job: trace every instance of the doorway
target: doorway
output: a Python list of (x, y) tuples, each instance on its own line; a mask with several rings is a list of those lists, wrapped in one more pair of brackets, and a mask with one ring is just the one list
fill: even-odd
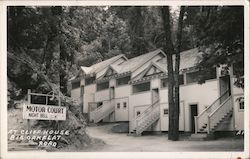
[(114, 87), (110, 87), (110, 100), (115, 98), (115, 88)]
[(159, 89), (157, 88), (153, 89), (152, 90), (152, 104), (153, 104), (157, 101), (159, 100)]
[(191, 127), (191, 132), (194, 133), (195, 131), (195, 122), (194, 117), (198, 115), (198, 111), (197, 106), (198, 108), (197, 104), (191, 104), (190, 107), (190, 116), (191, 118), (190, 119), (191, 123), (190, 121)]
[[(224, 76), (219, 78), (220, 92), (220, 97), (222, 96), (220, 103), (221, 101), (221, 103), (227, 99), (231, 94), (230, 80), (230, 76), (228, 75)], [(226, 93), (224, 92), (229, 91)]]
[(82, 114), (84, 111), (84, 85), (81, 85), (80, 94), (80, 110)]

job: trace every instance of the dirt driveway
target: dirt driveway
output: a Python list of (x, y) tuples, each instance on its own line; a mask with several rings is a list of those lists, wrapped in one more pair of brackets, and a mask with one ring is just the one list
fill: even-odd
[(172, 152), (195, 151), (243, 151), (244, 147), (244, 140), (236, 138), (225, 138), (217, 140), (211, 141), (187, 141), (188, 139), (185, 140), (185, 138), (180, 141), (171, 141), (167, 140), (167, 135), (148, 135), (136, 137), (132, 136), (129, 136), (125, 133), (114, 133), (109, 130), (115, 125), (109, 123), (108, 125), (96, 126), (87, 128), (87, 133), (92, 137), (101, 139), (107, 144), (92, 147), (84, 151), (112, 152)]

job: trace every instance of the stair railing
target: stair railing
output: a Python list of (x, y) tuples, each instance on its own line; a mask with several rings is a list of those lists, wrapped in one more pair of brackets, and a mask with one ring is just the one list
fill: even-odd
[(114, 100), (106, 100), (108, 101), (103, 101), (103, 104), (94, 110), (90, 112), (90, 118), (92, 121), (93, 119), (95, 123), (99, 121), (112, 112), (115, 108), (114, 104)]
[(150, 106), (139, 115), (137, 116), (135, 120), (136, 122), (136, 128), (137, 128), (147, 119), (151, 117), (150, 115), (154, 115), (152, 114), (160, 112), (159, 107), (159, 100), (156, 101)]
[(233, 105), (232, 96), (229, 96), (222, 104), (209, 115), (208, 116), (208, 135), (211, 131), (211, 130), (215, 128), (215, 127), (223, 117), (226, 113), (228, 113), (233, 109)]
[(144, 114), (148, 114), (149, 111), (152, 110), (153, 107), (155, 107), (155, 105), (159, 103), (159, 99), (156, 101), (145, 110), (140, 114), (133, 119), (130, 123), (131, 130), (135, 130), (137, 128), (139, 120), (141, 120), (143, 118)]
[(195, 133), (198, 133), (199, 130), (204, 124), (208, 123), (208, 118), (207, 118), (209, 114), (219, 107), (223, 101), (221, 100), (226, 99), (230, 96), (230, 92), (231, 91), (227, 90), (209, 106), (205, 109), (197, 116), (193, 119), (195, 119)]

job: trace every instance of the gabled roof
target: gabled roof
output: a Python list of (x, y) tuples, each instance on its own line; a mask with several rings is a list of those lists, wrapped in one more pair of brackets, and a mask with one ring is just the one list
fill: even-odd
[(128, 59), (122, 54), (115, 56), (111, 58), (95, 64), (89, 67), (81, 66), (81, 69), (75, 77), (75, 78), (78, 77), (79, 77), (80, 72), (82, 72), (87, 75), (94, 74), (95, 74), (111, 65), (113, 63), (121, 58), (124, 58), (126, 60)]
[(111, 58), (101, 62), (93, 65), (91, 67), (90, 65), (91, 71), (88, 73), (96, 73), (102, 70), (110, 65), (117, 60), (123, 57), (124, 59), (128, 59), (122, 54), (115, 56)]
[[(196, 49), (192, 49), (185, 51), (181, 52), (180, 55), (180, 71), (184, 71), (190, 68), (194, 68), (199, 61), (200, 60), (199, 56), (200, 57), (201, 52), (199, 52), (198, 48), (194, 48)], [(162, 70), (164, 70), (164, 73), (161, 75), (159, 76), (163, 76), (163, 77), (167, 75), (167, 57), (165, 57), (155, 62), (151, 62), (153, 63), (145, 69), (139, 74), (132, 79), (131, 81), (132, 83), (137, 82), (139, 82), (145, 78), (149, 79), (149, 77), (144, 77), (144, 76), (146, 73), (152, 66), (153, 65)], [(173, 57), (173, 63), (175, 63), (175, 54)], [(155, 78), (154, 77), (150, 77), (153, 78)], [(154, 76), (156, 77), (158, 76)]]
[(118, 70), (115, 70), (112, 66), (111, 64), (104, 74), (103, 77), (109, 76), (111, 76), (107, 74), (111, 71), (112, 71), (112, 74), (111, 75), (119, 73), (116, 71)]
[(186, 51), (181, 52), (180, 57), (180, 70), (183, 70), (189, 68), (194, 67), (200, 62), (200, 58), (201, 52), (199, 52), (198, 48), (193, 48), (195, 49), (191, 49)]
[(87, 67), (81, 66), (81, 70), (86, 74), (89, 74), (91, 72), (92, 68), (91, 67)]
[(142, 55), (132, 58), (125, 62), (120, 65), (112, 65), (113, 68), (118, 71), (118, 73), (132, 72), (134, 71), (145, 63), (150, 60), (155, 56), (160, 53), (162, 53), (165, 57), (165, 55), (162, 50), (158, 49), (156, 50)]
[(153, 61), (150, 65), (139, 74), (132, 79), (132, 80), (145, 77), (145, 76), (152, 67), (156, 67), (159, 71), (160, 70), (161, 73), (165, 73), (166, 75), (167, 71), (166, 67), (163, 66), (165, 65), (161, 65), (158, 61), (158, 63), (154, 62)]
[[(184, 69), (195, 67), (197, 63), (198, 63), (200, 59), (199, 58), (201, 52), (199, 52), (198, 48), (193, 48), (195, 49), (189, 49), (191, 50), (184, 51), (180, 53), (180, 70), (186, 70)], [(167, 70), (167, 59), (166, 57), (156, 62), (156, 64), (160, 67), (165, 68), (163, 69)], [(173, 62), (175, 65), (175, 54), (173, 57)]]

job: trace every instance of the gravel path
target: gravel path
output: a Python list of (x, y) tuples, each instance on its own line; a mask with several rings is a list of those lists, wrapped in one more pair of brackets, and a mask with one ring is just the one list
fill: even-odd
[(166, 134), (162, 135), (148, 135), (137, 137), (129, 136), (125, 133), (113, 133), (109, 130), (115, 125), (111, 124), (106, 125), (89, 127), (88, 126), (87, 132), (91, 137), (102, 139), (107, 145), (101, 145), (92, 147), (84, 151), (110, 152), (172, 152), (195, 151), (243, 151), (244, 145), (244, 140), (237, 138), (225, 138), (217, 140), (211, 141), (186, 141), (189, 140), (184, 138), (179, 141), (169, 141)]

